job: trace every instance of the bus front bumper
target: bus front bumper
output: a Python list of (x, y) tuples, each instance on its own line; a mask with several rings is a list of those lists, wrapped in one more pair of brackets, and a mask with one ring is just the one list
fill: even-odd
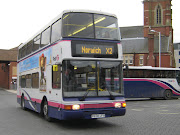
[(79, 110), (62, 110), (61, 117), (63, 120), (78, 119), (91, 119), (104, 118), (108, 117), (121, 116), (125, 115), (126, 111), (126, 108), (113, 108), (109, 109), (95, 109)]

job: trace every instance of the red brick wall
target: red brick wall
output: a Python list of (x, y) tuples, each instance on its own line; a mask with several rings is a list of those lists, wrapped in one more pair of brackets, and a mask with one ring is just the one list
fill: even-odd
[[(140, 54), (134, 54), (134, 59), (133, 64), (128, 65), (131, 66), (151, 66), (153, 65), (148, 65), (148, 63), (149, 57), (148, 59), (149, 55), (147, 53), (143, 54), (142, 53)], [(167, 53), (163, 53), (162, 55), (161, 53), (161, 67), (172, 67), (171, 64), (171, 55)], [(154, 58), (153, 58), (155, 63), (154, 67), (159, 67), (159, 53), (154, 53)], [(140, 55), (143, 55), (144, 56), (143, 65), (140, 65), (139, 62)]]
[[(161, 57), (161, 67), (172, 67), (170, 62), (171, 60), (170, 56), (171, 58), (171, 56), (167, 54), (162, 54)], [(157, 53), (156, 58), (156, 64), (158, 68), (159, 65), (159, 56)]]
[(9, 89), (12, 81), (12, 77), (17, 77), (17, 75), (12, 75), (13, 69), (13, 67), (17, 67), (17, 62), (10, 62), (10, 64), (5, 63), (1, 63), (0, 66), (0, 88), (2, 88)]
[(0, 88), (3, 88), (8, 89), (9, 88), (8, 85), (8, 79), (9, 75), (8, 77), (9, 68), (7, 64), (3, 63), (1, 63), (0, 66)]
[[(150, 2), (148, 1), (144, 2), (144, 37), (148, 37), (149, 30), (149, 26), (151, 26), (151, 28), (157, 31), (161, 32), (162, 35), (169, 36), (169, 32), (172, 31), (172, 21), (171, 4), (171, 0), (161, 1), (162, 0), (158, 0), (156, 1)], [(161, 26), (159, 26), (155, 25), (155, 16), (156, 12), (155, 10), (158, 3), (159, 5), (159, 2), (162, 8), (163, 14), (162, 18), (163, 18), (162, 22), (163, 22)]]
[(9, 69), (9, 87), (10, 89), (10, 85), (12, 81), (12, 77), (17, 77), (17, 73), (16, 75), (12, 75), (13, 69), (13, 67), (17, 67), (17, 62), (10, 62)]

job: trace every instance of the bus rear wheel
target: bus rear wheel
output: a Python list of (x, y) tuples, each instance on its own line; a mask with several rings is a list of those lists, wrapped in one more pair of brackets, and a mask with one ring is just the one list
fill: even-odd
[(167, 100), (171, 99), (172, 98), (172, 94), (171, 90), (165, 90), (164, 95), (164, 99)]
[(46, 99), (43, 104), (43, 114), (45, 119), (50, 122), (51, 120), (52, 122), (52, 118), (48, 116), (48, 103)]

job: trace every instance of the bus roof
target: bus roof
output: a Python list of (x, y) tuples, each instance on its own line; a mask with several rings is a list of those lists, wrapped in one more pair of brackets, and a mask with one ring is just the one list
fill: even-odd
[(148, 70), (180, 70), (179, 68), (173, 68), (159, 67), (145, 66), (129, 66), (128, 69), (135, 69)]
[(74, 9), (70, 10), (65, 10), (62, 12), (56, 17), (52, 20), (46, 25), (42, 28), (35, 34), (25, 42), (18, 47), (20, 49), (21, 48), (30, 41), (37, 36), (44, 30), (50, 26), (59, 19), (62, 18), (63, 15), (67, 13), (88, 13), (101, 14), (111, 16), (116, 18), (118, 17), (114, 14), (109, 13), (100, 11), (88, 10), (81, 10)]

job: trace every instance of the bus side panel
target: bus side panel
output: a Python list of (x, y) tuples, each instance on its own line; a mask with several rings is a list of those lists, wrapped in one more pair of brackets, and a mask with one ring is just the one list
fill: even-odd
[(164, 89), (160, 86), (154, 83), (147, 81), (124, 81), (124, 86), (125, 98), (141, 98), (145, 97), (143, 98), (149, 97), (147, 98), (154, 97), (163, 97), (163, 94), (165, 89)]
[[(28, 109), (38, 112), (39, 114), (41, 110), (41, 104), (39, 101), (39, 103), (35, 101), (31, 101), (33, 100), (31, 98), (27, 98), (29, 97), (25, 95), (24, 97), (25, 103), (25, 108), (29, 108)], [(17, 95), (17, 104), (18, 102), (21, 106), (21, 96), (19, 95)]]
[(55, 107), (50, 106), (48, 107), (48, 111), (49, 117), (50, 117), (61, 120), (61, 111), (59, 110), (62, 110)]

